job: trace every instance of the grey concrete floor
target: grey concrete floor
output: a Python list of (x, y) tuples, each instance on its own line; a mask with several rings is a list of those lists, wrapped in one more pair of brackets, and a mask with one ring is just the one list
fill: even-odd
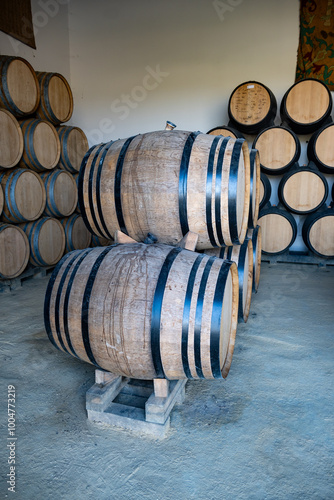
[[(239, 499), (334, 500), (333, 460), (334, 456), (334, 311), (333, 307), (334, 269), (303, 265), (265, 264), (262, 269), (259, 292), (254, 296), (248, 323), (239, 325), (234, 356), (230, 373), (225, 381), (188, 381), (185, 404), (175, 407), (171, 417), (171, 430), (167, 438), (161, 441), (99, 426), (86, 420), (85, 393), (94, 382), (94, 368), (56, 350), (46, 337), (43, 324), (43, 301), (48, 278), (29, 280), (13, 293), (0, 295), (0, 354), (1, 362), (0, 411), (1, 473), (0, 498), (48, 500), (142, 500), (232, 500)], [(16, 387), (16, 494), (7, 491), (6, 475), (9, 471), (7, 440), (7, 387), (10, 383)]]

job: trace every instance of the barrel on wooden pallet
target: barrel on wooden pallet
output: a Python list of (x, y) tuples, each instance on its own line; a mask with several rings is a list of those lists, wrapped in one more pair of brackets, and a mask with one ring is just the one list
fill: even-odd
[(280, 126), (271, 126), (260, 132), (254, 141), (252, 147), (258, 149), (260, 157), (261, 168), (264, 173), (271, 175), (277, 175), (282, 174), (289, 170), (299, 159), (301, 151), (301, 145), (299, 140), (295, 133), (287, 128)]
[(259, 210), (260, 194), (260, 160), (258, 151), (255, 149), (251, 149), (250, 152), (250, 204), (248, 224), (248, 228), (255, 228), (257, 224)]
[(19, 276), (26, 268), (30, 256), (29, 243), (27, 237), (23, 231), (17, 225), (4, 224), (0, 223), (0, 278), (5, 279), (10, 279)]
[(284, 95), (281, 104), (280, 111), (282, 122), (286, 124), (295, 132), (299, 134), (307, 134), (312, 133), (325, 124), (332, 121), (331, 117), (332, 105), (332, 96), (327, 86), (319, 80), (310, 78), (299, 81), (290, 87)]
[(268, 204), (265, 208), (260, 211), (259, 216), (258, 223), (261, 227), (262, 233), (262, 252), (268, 254), (281, 254), (288, 250), (295, 240), (297, 235), (297, 225), (293, 215), (283, 208), (275, 206), (271, 206)]
[(259, 286), (261, 266), (262, 241), (261, 226), (257, 225), (256, 228), (248, 230), (247, 237), (251, 238), (253, 247), (253, 291), (257, 292)]
[(5, 108), (17, 117), (22, 117), (33, 114), (36, 110), (39, 104), (40, 96), (39, 86), (35, 72), (31, 65), (24, 59), (20, 57), (8, 56), (0, 56), (0, 107)]
[(161, 243), (176, 244), (189, 230), (199, 235), (198, 249), (243, 243), (247, 231), (250, 191), (250, 173), (249, 152), (246, 140), (210, 136), (206, 134), (164, 130), (145, 134), (92, 147), (85, 156), (80, 170), (78, 188), (80, 211), (90, 232), (108, 238), (112, 238), (116, 230), (120, 230), (138, 241), (144, 241), (148, 232), (154, 234)]
[(0, 109), (0, 168), (11, 168), (18, 164), (23, 152), (23, 135), (19, 123), (13, 114), (4, 109)]
[(64, 217), (69, 216), (76, 210), (78, 196), (77, 195), (77, 187), (76, 182), (72, 175), (65, 171), (56, 169), (48, 173), (40, 174), (40, 176), (43, 180), (46, 192), (46, 204), (44, 214), (51, 217)]
[(36, 221), (19, 225), (26, 234), (28, 238), (30, 246), (30, 263), (35, 266), (40, 266), (44, 267), (49, 266), (55, 266), (62, 257), (64, 253), (65, 243), (65, 237), (64, 230), (58, 219), (47, 217), (43, 217)]
[(235, 129), (231, 127), (223, 125), (211, 129), (206, 133), (208, 134), (218, 136), (220, 135), (226, 137), (231, 137), (235, 139), (240, 138), (244, 138), (243, 134)]
[(1, 184), (0, 185), (0, 217), (3, 209), (4, 203), (4, 199), (3, 190)]
[(299, 214), (307, 214), (315, 211), (325, 204), (328, 195), (329, 189), (327, 181), (323, 174), (318, 170), (314, 164), (311, 163), (307, 166), (300, 167), (298, 166), (293, 168), (281, 178), (278, 188), (278, 196), (282, 204), (290, 211)]
[(61, 146), (61, 153), (59, 167), (72, 173), (77, 173), (79, 170), (84, 156), (88, 149), (88, 141), (84, 132), (78, 127), (62, 126), (57, 128)]
[(108, 239), (101, 237), (99, 237), (95, 235), (91, 235), (91, 241), (90, 246), (93, 247), (108, 246), (113, 244), (113, 240)]
[(73, 97), (71, 89), (65, 77), (58, 73), (36, 72), (40, 88), (41, 95), (40, 104), (36, 112), (38, 117), (49, 121), (56, 125), (67, 121), (71, 118), (73, 111)]
[(211, 379), (226, 377), (231, 364), (237, 324), (238, 304), (238, 275), (235, 263), (161, 244), (137, 244), (114, 245), (104, 248), (87, 249), (66, 255), (53, 272), (46, 293), (44, 309), (45, 327), (51, 341), (56, 347), (98, 367), (113, 373), (139, 379), (166, 378), (170, 379), (203, 378)]
[(91, 234), (88, 230), (84, 222), (82, 217), (78, 214), (74, 214), (69, 217), (63, 218), (59, 220), (64, 228), (66, 241), (65, 248), (65, 253), (80, 249), (84, 249), (90, 246), (91, 240)]
[(321, 209), (318, 211), (309, 215), (305, 220), (302, 229), (302, 235), (304, 242), (308, 248), (318, 256), (327, 258), (334, 257), (334, 208), (330, 207)]
[(3, 222), (17, 223), (35, 220), (41, 216), (44, 210), (46, 201), (46, 194), (43, 182), (37, 173), (26, 169), (17, 168), (0, 172), (0, 180), (4, 193), (4, 204), (2, 218)]
[(277, 110), (277, 102), (275, 97), (271, 90), (261, 83), (254, 81), (248, 81), (235, 88), (230, 97), (228, 107), (228, 113), (230, 120), (229, 125), (246, 134), (256, 134), (264, 128), (272, 124), (276, 116)]
[(260, 180), (260, 189), (259, 204), (259, 208), (260, 210), (269, 202), (271, 195), (272, 190), (270, 181), (268, 177), (262, 172), (261, 171)]
[(47, 171), (56, 167), (60, 158), (60, 143), (56, 129), (51, 123), (45, 120), (35, 119), (28, 119), (20, 122), (20, 127), (21, 127), (24, 139), (24, 148), (23, 155), (20, 162), (21, 166), (31, 169), (37, 172)]
[(253, 282), (253, 246), (250, 238), (246, 238), (242, 245), (236, 245), (232, 247), (228, 247), (216, 249), (211, 249), (205, 250), (205, 253), (209, 255), (214, 255), (222, 259), (227, 259), (235, 262), (238, 268), (239, 288), (239, 300), (238, 315), (239, 321), (247, 322), (250, 308)]
[(328, 174), (334, 174), (334, 124), (329, 124), (316, 131), (311, 137), (308, 143), (307, 151), (307, 155), (309, 160), (314, 162), (319, 169), (321, 171)]

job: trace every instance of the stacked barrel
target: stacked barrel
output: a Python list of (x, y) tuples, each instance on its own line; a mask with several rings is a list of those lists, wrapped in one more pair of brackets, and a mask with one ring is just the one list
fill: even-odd
[[(73, 105), (72, 92), (66, 79), (58, 73), (35, 72), (31, 65), (24, 58), (8, 56), (0, 56), (0, 217), (0, 278), (10, 279), (19, 276), (25, 269), (27, 265), (42, 267), (53, 266), (62, 258), (65, 249), (72, 250), (75, 229), (79, 215), (71, 216), (77, 207), (77, 188), (73, 173), (78, 171), (83, 157), (88, 147), (88, 141), (80, 128), (62, 125), (72, 117)], [(90, 236), (87, 230), (81, 227), (79, 235), (84, 231), (87, 240), (79, 248), (84, 248), (89, 245)]]

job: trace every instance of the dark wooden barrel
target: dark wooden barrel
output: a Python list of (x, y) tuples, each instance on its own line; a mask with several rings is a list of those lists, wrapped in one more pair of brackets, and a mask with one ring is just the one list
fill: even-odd
[(259, 152), (255, 149), (251, 149), (250, 152), (250, 205), (248, 225), (249, 228), (255, 228), (257, 224), (259, 210), (260, 194), (260, 163)]
[(334, 257), (334, 208), (330, 207), (321, 209), (318, 211), (309, 215), (305, 220), (302, 229), (302, 235), (304, 242), (308, 248), (318, 256), (327, 258)]
[(17, 223), (35, 220), (41, 216), (44, 210), (46, 201), (46, 195), (44, 185), (38, 174), (30, 170), (19, 168), (16, 168), (0, 172), (0, 182), (2, 186), (4, 194), (4, 204), (2, 218), (3, 222)]
[(276, 116), (277, 110), (277, 102), (275, 97), (271, 90), (261, 83), (254, 81), (249, 81), (241, 84), (233, 90), (229, 100), (228, 109), (228, 113), (230, 120), (229, 125), (246, 134), (257, 134), (264, 128), (272, 124)]
[(319, 169), (321, 171), (328, 174), (334, 174), (334, 124), (330, 124), (321, 128), (314, 133), (311, 137), (308, 143), (307, 150), (307, 155), (309, 160), (314, 162)]
[(28, 61), (20, 57), (8, 56), (0, 56), (0, 107), (4, 108), (17, 117), (22, 117), (33, 114), (36, 110), (39, 104), (40, 96), (40, 91), (35, 71)]
[(253, 291), (257, 292), (259, 286), (261, 266), (262, 241), (261, 227), (258, 224), (255, 229), (248, 229), (247, 237), (252, 240), (253, 250)]
[(86, 135), (79, 127), (62, 126), (57, 128), (61, 146), (61, 153), (59, 167), (71, 173), (77, 173), (79, 170), (84, 156), (88, 149), (88, 141)]
[(282, 204), (290, 211), (299, 214), (305, 214), (313, 212), (317, 210), (324, 205), (328, 196), (329, 189), (327, 181), (323, 174), (316, 168), (314, 164), (310, 164), (307, 166), (299, 167), (294, 167), (282, 177), (278, 187), (278, 196)]
[(20, 126), (22, 130), (24, 141), (24, 148), (23, 155), (20, 162), (20, 166), (31, 169), (37, 172), (41, 172), (53, 169), (57, 166), (60, 158), (60, 142), (55, 127), (49, 122), (45, 120), (35, 119), (28, 119), (20, 122)]
[(71, 89), (65, 77), (58, 73), (36, 72), (40, 88), (41, 96), (40, 103), (36, 113), (39, 118), (47, 120), (51, 122), (55, 125), (66, 122), (71, 118), (73, 111), (73, 97)]
[(51, 172), (40, 174), (45, 186), (46, 194), (46, 204), (44, 214), (51, 217), (63, 217), (70, 216), (75, 210), (77, 206), (77, 187), (76, 182), (72, 175), (65, 171), (56, 169)]
[(53, 266), (60, 260), (64, 253), (65, 243), (65, 237), (63, 228), (58, 219), (47, 217), (42, 217), (36, 221), (20, 225), (21, 229), (25, 232), (28, 238), (30, 247), (30, 264), (40, 267)]
[(91, 241), (90, 246), (93, 247), (99, 247), (104, 246), (102, 247), (108, 246), (113, 244), (113, 240), (108, 239), (101, 237), (99, 237), (95, 235), (91, 235)]
[(29, 258), (30, 253), (28, 240), (24, 232), (17, 225), (4, 224), (0, 223), (0, 278), (5, 279), (10, 279), (19, 276), (26, 268)]
[(212, 379), (226, 377), (231, 364), (237, 324), (238, 304), (238, 279), (236, 263), (166, 245), (137, 243), (82, 250), (66, 255), (53, 272), (46, 293), (44, 309), (45, 327), (51, 342), (55, 347), (95, 366), (119, 375), (140, 379), (166, 378), (170, 379), (203, 378)]
[(243, 134), (235, 129), (234, 128), (227, 126), (223, 125), (211, 129), (206, 133), (208, 134), (218, 136), (230, 137), (235, 139), (240, 138), (244, 138)]
[(176, 244), (189, 230), (199, 235), (198, 248), (201, 249), (243, 242), (247, 231), (250, 191), (250, 175), (249, 152), (246, 140), (219, 137), (193, 132), (164, 130), (135, 136), (130, 138), (95, 146), (89, 150), (84, 159), (80, 170), (78, 188), (80, 211), (91, 233), (108, 238), (112, 238), (116, 230), (120, 230), (138, 241), (144, 241), (148, 232), (154, 234), (161, 243)]
[(0, 168), (11, 168), (17, 165), (22, 156), (23, 150), (23, 135), (19, 124), (15, 116), (5, 109), (0, 109), (0, 145), (1, 143), (0, 152)]
[(282, 122), (298, 134), (307, 134), (312, 133), (325, 124), (332, 121), (331, 117), (332, 105), (332, 96), (327, 86), (319, 80), (310, 78), (299, 81), (290, 87), (284, 95), (281, 104), (280, 111)]
[(91, 240), (91, 234), (86, 227), (82, 217), (78, 214), (74, 214), (69, 217), (63, 218), (59, 220), (64, 228), (66, 241), (65, 248), (65, 252), (69, 252), (80, 249), (84, 249), (90, 246)]
[(261, 171), (260, 180), (260, 187), (259, 204), (259, 208), (260, 210), (269, 202), (271, 195), (272, 190), (270, 181), (268, 177), (262, 172)]
[(254, 141), (252, 147), (258, 149), (260, 157), (261, 169), (264, 173), (271, 175), (279, 175), (288, 171), (299, 159), (301, 151), (301, 145), (299, 140), (295, 133), (287, 128), (279, 126), (271, 126), (260, 132)]
[(276, 206), (267, 206), (259, 212), (259, 216), (258, 223), (261, 227), (262, 233), (262, 252), (268, 254), (281, 254), (288, 250), (295, 240), (297, 235), (297, 225), (293, 215), (284, 209)]

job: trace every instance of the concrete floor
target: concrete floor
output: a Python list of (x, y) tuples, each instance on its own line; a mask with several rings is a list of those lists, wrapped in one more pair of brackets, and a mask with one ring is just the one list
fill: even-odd
[(21, 500), (145, 500), (263, 500), (329, 500), (334, 499), (333, 461), (334, 457), (334, 347), (333, 309), (334, 269), (303, 265), (263, 264), (259, 293), (254, 295), (248, 324), (239, 324), (235, 352), (230, 373), (225, 381), (191, 381), (187, 383), (185, 404), (175, 407), (171, 417), (171, 430), (167, 438), (161, 441), (145, 437), (138, 437), (128, 432), (103, 428), (86, 420), (85, 393), (94, 382), (94, 368), (55, 350), (44, 333), (42, 310), (48, 277), (24, 282), (23, 287), (12, 293), (0, 295), (0, 371), (1, 475), (0, 498), (12, 498), (5, 482), (8, 471), (7, 424), (7, 386), (12, 383), (16, 388), (17, 431), (16, 462), (17, 480), (15, 498)]

